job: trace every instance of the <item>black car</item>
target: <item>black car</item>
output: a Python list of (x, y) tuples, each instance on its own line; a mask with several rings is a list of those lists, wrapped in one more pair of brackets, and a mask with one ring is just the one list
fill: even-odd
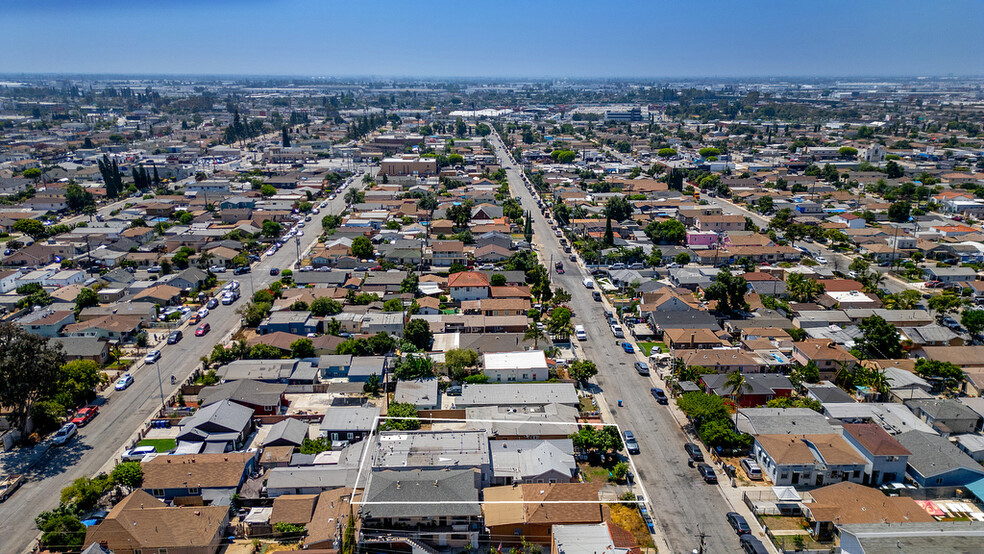
[(703, 462), (704, 460), (702, 453), (700, 449), (696, 444), (692, 443), (685, 444), (685, 449), (689, 457), (692, 462)]
[(758, 538), (750, 534), (743, 534), (740, 538), (740, 545), (746, 554), (766, 554), (769, 552)]
[(279, 275), (280, 271), (280, 269), (275, 267), (273, 268), (271, 268), (269, 272), (270, 275), (273, 276)]
[(640, 452), (639, 446), (632, 431), (626, 430), (628, 431), (624, 431), (624, 442), (626, 450), (630, 454), (639, 454)]
[(650, 374), (648, 366), (645, 362), (638, 361), (633, 364), (637, 372), (638, 373), (643, 376), (647, 376)]
[(182, 331), (178, 330), (173, 330), (169, 335), (167, 340), (167, 344), (171, 344), (171, 345), (175, 344), (180, 341), (183, 337)]
[(668, 405), (668, 397), (662, 389), (653, 387), (655, 388), (651, 388), (651, 394), (655, 398), (658, 404)]
[(250, 267), (248, 266), (240, 266), (234, 269), (234, 275), (240, 275), (250, 273)]
[(208, 302), (206, 306), (210, 309), (214, 309), (218, 307), (219, 305), (219, 300), (215, 298), (211, 298)]
[(706, 483), (715, 484), (718, 482), (716, 474), (711, 466), (705, 463), (700, 463), (696, 466), (699, 472)]
[(736, 512), (730, 512), (725, 515), (728, 522), (738, 535), (750, 534), (751, 530), (745, 518)]

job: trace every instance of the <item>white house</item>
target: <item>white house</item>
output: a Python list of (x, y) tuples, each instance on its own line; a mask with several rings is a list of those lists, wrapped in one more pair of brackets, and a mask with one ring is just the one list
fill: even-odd
[(548, 378), (548, 369), (544, 351), (534, 350), (532, 351), (504, 352), (500, 353), (485, 353), (484, 358), (484, 366), (483, 373), (488, 376), (490, 382), (511, 382), (544, 381)]
[(17, 278), (22, 274), (18, 271), (8, 270), (6, 271), (0, 271), (0, 293), (6, 293), (17, 288)]
[(62, 270), (49, 277), (46, 278), (41, 281), (41, 285), (48, 286), (63, 287), (72, 284), (84, 281), (85, 277), (85, 273), (80, 270)]

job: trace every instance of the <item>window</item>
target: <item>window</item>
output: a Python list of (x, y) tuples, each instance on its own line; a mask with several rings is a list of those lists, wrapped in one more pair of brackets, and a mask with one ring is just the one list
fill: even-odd
[(855, 478), (859, 478), (861, 474), (861, 471), (859, 470), (855, 470), (853, 473), (853, 477)]
[(935, 479), (935, 484), (940, 485), (943, 483), (943, 478), (941, 477)]
[(167, 548), (159, 548), (158, 550), (158, 554), (168, 554), (168, 552)]
[(200, 494), (200, 488), (196, 487), (189, 487), (188, 490), (188, 494), (191, 495), (196, 495)]
[(164, 490), (162, 489), (152, 489), (152, 495), (156, 497), (161, 497), (165, 496)]
[(352, 440), (354, 437), (354, 433), (352, 432), (348, 432), (347, 434), (347, 438), (348, 440)]
[(331, 433), (331, 439), (333, 442), (339, 440), (339, 435), (336, 431), (336, 433)]

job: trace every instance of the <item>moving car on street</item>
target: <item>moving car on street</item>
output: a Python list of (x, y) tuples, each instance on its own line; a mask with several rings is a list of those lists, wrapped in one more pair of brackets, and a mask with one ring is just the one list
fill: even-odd
[(114, 386), (115, 390), (120, 391), (127, 389), (134, 381), (133, 377), (129, 373), (125, 373), (125, 374), (118, 378)]

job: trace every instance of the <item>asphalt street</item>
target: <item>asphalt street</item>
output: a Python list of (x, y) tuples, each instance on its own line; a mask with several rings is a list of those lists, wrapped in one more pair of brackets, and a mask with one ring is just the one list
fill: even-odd
[[(595, 380), (617, 424), (624, 430), (633, 430), (639, 442), (641, 453), (633, 457), (639, 479), (648, 495), (653, 517), (673, 552), (689, 552), (697, 548), (699, 532), (706, 534), (706, 552), (738, 552), (740, 548), (737, 538), (726, 522), (725, 515), (731, 509), (716, 486), (705, 484), (694, 468), (689, 468), (683, 446), (688, 440), (667, 407), (658, 405), (649, 392), (651, 386), (663, 386), (655, 375), (647, 378), (637, 374), (633, 367), (634, 361), (646, 359), (640, 354), (626, 354), (617, 343), (603, 315), (604, 305), (591, 299), (591, 291), (584, 287), (583, 279), (589, 275), (582, 265), (571, 262), (525, 186), (519, 170), (511, 163), (507, 174), (515, 196), (520, 196), (524, 209), (534, 214), (533, 229), (542, 264), (564, 260), (565, 274), (559, 275), (548, 265), (554, 284), (572, 294), (571, 305), (575, 313), (574, 323), (584, 325), (589, 340), (578, 343), (584, 358), (595, 362), (600, 371)], [(489, 137), (500, 159), (508, 159), (502, 141), (494, 134)], [(617, 407), (617, 400), (622, 400), (623, 406)], [(719, 471), (722, 482), (728, 482)]]
[[(211, 332), (203, 337), (194, 336), (195, 325), (187, 322), (182, 328), (185, 337), (176, 344), (159, 346), (163, 356), (157, 365), (145, 365), (141, 357), (131, 371), (135, 381), (126, 391), (115, 391), (111, 385), (94, 403), (100, 405), (100, 414), (79, 431), (78, 436), (63, 447), (53, 447), (28, 469), (13, 467), (4, 468), (12, 473), (26, 473), (30, 479), (0, 507), (0, 553), (30, 551), (38, 534), (33, 520), (37, 513), (57, 507), (61, 490), (78, 477), (89, 476), (112, 467), (112, 463), (144, 424), (161, 406), (161, 389), (165, 398), (175, 393), (179, 386), (170, 384), (170, 376), (174, 375), (180, 384), (200, 365), (200, 357), (210, 353), (215, 345), (224, 341), (237, 330), (242, 318), (235, 312), (249, 301), (253, 290), (260, 290), (280, 277), (268, 275), (270, 268), (290, 268), (297, 260), (297, 248), (290, 241), (276, 253), (254, 264), (250, 274), (235, 276), (230, 272), (219, 274), (220, 281), (236, 279), (240, 282), (242, 295), (233, 305), (217, 307), (203, 320), (211, 324)], [(338, 214), (346, 207), (341, 193), (306, 225), (300, 245), (302, 254), (315, 243), (322, 230), (320, 220), (326, 214)], [(350, 185), (361, 189), (362, 185), (358, 175)], [(158, 365), (162, 379), (158, 381)], [(163, 337), (166, 331), (158, 331)]]

